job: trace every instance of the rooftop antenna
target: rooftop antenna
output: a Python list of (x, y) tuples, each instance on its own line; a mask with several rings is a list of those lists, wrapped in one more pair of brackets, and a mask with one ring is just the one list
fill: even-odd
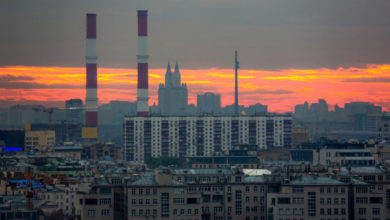
[(235, 101), (234, 112), (235, 116), (239, 116), (238, 101), (238, 68), (240, 68), (239, 66), (237, 51), (236, 49), (235, 54)]

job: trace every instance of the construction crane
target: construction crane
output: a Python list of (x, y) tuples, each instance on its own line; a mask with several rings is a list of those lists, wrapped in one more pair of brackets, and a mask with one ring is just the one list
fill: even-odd
[(48, 113), (48, 118), (49, 130), (53, 129), (52, 128), (52, 116), (54, 109), (52, 108), (32, 108), (33, 111), (38, 112), (39, 112), (39, 111)]
[(34, 195), (32, 179), (32, 169), (31, 167), (27, 167), (27, 171), (28, 185), (26, 188), (27, 189), (26, 196), (26, 206), (27, 210), (32, 210), (33, 208), (33, 199), (35, 195)]

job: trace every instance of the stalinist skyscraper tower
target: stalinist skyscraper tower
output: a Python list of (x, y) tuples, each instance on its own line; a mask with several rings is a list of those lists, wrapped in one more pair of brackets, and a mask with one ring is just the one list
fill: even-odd
[(168, 64), (165, 76), (165, 84), (160, 84), (158, 93), (159, 95), (158, 100), (159, 98), (159, 109), (161, 115), (174, 116), (181, 116), (186, 115), (187, 106), (188, 102), (188, 91), (186, 83), (181, 84), (181, 76), (177, 62), (176, 64), (174, 72), (171, 72), (171, 68), (169, 62)]

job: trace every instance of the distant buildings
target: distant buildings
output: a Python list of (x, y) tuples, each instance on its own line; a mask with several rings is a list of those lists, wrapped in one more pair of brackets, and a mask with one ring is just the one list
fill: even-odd
[(52, 148), (55, 144), (55, 131), (51, 130), (47, 130), (35, 131), (27, 130), (25, 133), (25, 150), (27, 151), (34, 150), (45, 151), (49, 148)]
[(209, 92), (199, 95), (197, 95), (197, 105), (198, 113), (201, 115), (208, 114), (215, 115), (219, 115), (221, 112), (221, 104), (220, 95), (214, 93)]
[(291, 147), (291, 116), (285, 115), (271, 115), (267, 116), (251, 116), (231, 117), (227, 116), (221, 117), (206, 116), (202, 117), (124, 117), (124, 159), (128, 161), (143, 161), (149, 157), (156, 157), (167, 156), (174, 157), (197, 156), (206, 156), (211, 154), (228, 150), (231, 147), (240, 144), (255, 144), (262, 149), (273, 147), (287, 148)]
[(187, 85), (181, 82), (181, 76), (177, 62), (176, 64), (174, 72), (171, 72), (171, 68), (169, 62), (168, 64), (165, 77), (165, 84), (159, 84), (158, 94), (159, 106), (160, 114), (164, 116), (184, 116), (187, 114), (188, 94)]
[(0, 130), (0, 145), (3, 145), (3, 147), (20, 147), (23, 152), (25, 148), (25, 131), (23, 130)]
[(302, 105), (295, 105), (295, 112), (293, 118), (296, 125), (300, 124), (307, 127), (310, 138), (317, 139), (321, 137), (325, 137), (339, 139), (355, 139), (360, 140), (368, 138), (376, 138), (379, 136), (379, 132), (381, 125), (381, 120), (383, 115), (381, 107), (367, 102), (357, 102), (345, 103), (343, 109), (336, 104), (333, 111), (328, 110), (329, 107), (325, 100), (319, 98), (318, 103), (313, 103), (310, 105), (306, 102)]
[(216, 153), (210, 156), (200, 156), (188, 157), (189, 162), (192, 168), (228, 168), (232, 166), (247, 169), (257, 169), (260, 165), (260, 161), (258, 155), (258, 145), (239, 145), (234, 147), (226, 152), (220, 153)]
[(81, 99), (71, 99), (65, 101), (66, 122), (68, 124), (76, 124), (81, 125), (79, 124), (84, 124), (83, 115), (83, 104)]
[(380, 135), (382, 140), (386, 141), (390, 141), (390, 115), (386, 115), (382, 117), (381, 123), (381, 127), (380, 131), (381, 135)]

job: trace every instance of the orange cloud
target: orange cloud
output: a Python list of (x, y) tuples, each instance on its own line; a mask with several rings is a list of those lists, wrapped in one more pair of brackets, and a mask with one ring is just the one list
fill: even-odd
[[(280, 112), (291, 111), (292, 107), (305, 101), (314, 102), (319, 98), (325, 98), (331, 105), (354, 101), (366, 101), (383, 105), (385, 110), (390, 111), (389, 99), (390, 95), (390, 64), (384, 65), (372, 65), (361, 68), (352, 67), (348, 68), (328, 69), (324, 68), (316, 69), (289, 69), (273, 71), (267, 70), (239, 70), (239, 80), (240, 104), (247, 105), (258, 103), (267, 104), (270, 110)], [(85, 67), (43, 67), (11, 66), (9, 67), (0, 67), (0, 101), (11, 103), (19, 102), (23, 103), (56, 101), (61, 104), (65, 99), (75, 98), (85, 99)], [(196, 104), (196, 95), (206, 92), (212, 92), (221, 93), (222, 105), (231, 105), (234, 100), (234, 69), (213, 69), (181, 69), (182, 81), (188, 84), (189, 94), (189, 102)], [(98, 94), (100, 103), (106, 103), (113, 100), (136, 101), (136, 95), (137, 73), (136, 69), (110, 68), (98, 68)], [(150, 104), (157, 102), (158, 85), (164, 81), (165, 69), (149, 69), (149, 76)]]

